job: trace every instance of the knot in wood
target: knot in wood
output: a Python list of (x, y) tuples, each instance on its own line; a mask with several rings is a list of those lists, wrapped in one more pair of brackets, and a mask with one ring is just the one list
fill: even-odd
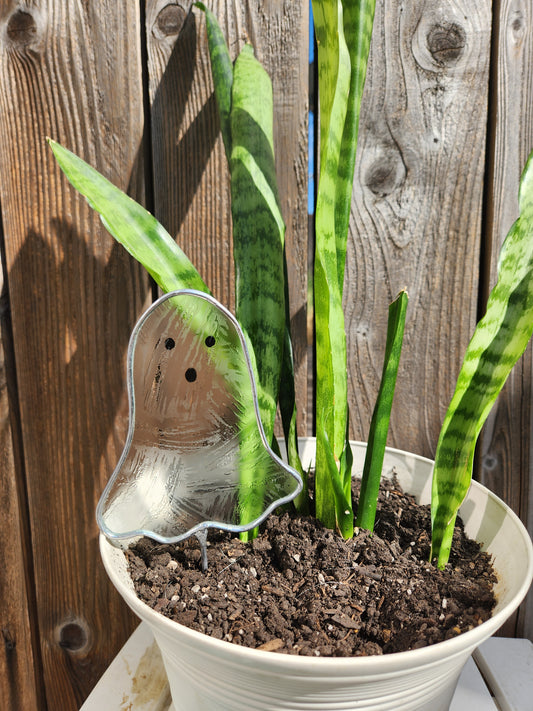
[(21, 49), (24, 49), (31, 45), (35, 44), (38, 35), (37, 28), (37, 24), (32, 14), (26, 10), (18, 10), (10, 16), (7, 25), (7, 36), (11, 43)]
[(430, 30), (427, 37), (427, 47), (435, 62), (442, 65), (451, 64), (455, 63), (463, 53), (466, 45), (466, 33), (463, 27), (455, 23), (443, 23), (434, 25)]
[(69, 621), (60, 625), (58, 632), (58, 645), (69, 652), (79, 652), (84, 651), (88, 644), (88, 635), (87, 630), (84, 624), (80, 622)]
[(384, 153), (377, 158), (368, 168), (365, 175), (365, 184), (371, 191), (375, 195), (379, 197), (385, 197), (391, 193), (396, 189), (404, 182), (406, 174), (405, 166), (401, 157), (396, 151), (392, 150)]
[(13, 653), (16, 647), (16, 640), (14, 634), (7, 628), (2, 628), (2, 636), (4, 644), (4, 649), (7, 657), (8, 656)]
[(518, 8), (512, 13), (511, 18), (510, 24), (511, 36), (512, 40), (515, 44), (519, 44), (523, 40), (526, 33), (527, 28), (522, 8)]
[(174, 4), (168, 4), (158, 13), (154, 25), (154, 33), (157, 37), (161, 38), (178, 35), (183, 27), (187, 13), (180, 5)]
[(497, 455), (493, 454), (486, 454), (482, 460), (482, 465), (484, 470), (491, 472), (495, 471), (498, 467), (499, 463)]

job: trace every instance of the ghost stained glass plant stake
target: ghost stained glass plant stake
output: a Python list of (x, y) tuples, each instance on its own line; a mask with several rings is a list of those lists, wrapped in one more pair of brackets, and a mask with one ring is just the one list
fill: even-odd
[(302, 483), (298, 473), (280, 460), (269, 447), (261, 423), (252, 366), (242, 331), (232, 314), (208, 294), (190, 289), (165, 294), (144, 313), (132, 333), (128, 354), (128, 385), (130, 412), (128, 437), (120, 460), (98, 504), (97, 519), (102, 532), (113, 541), (145, 535), (163, 543), (174, 543), (196, 534), (202, 548), (202, 565), (207, 568), (206, 539), (209, 526), (239, 533), (254, 528), (274, 509), (291, 500), (301, 491)]

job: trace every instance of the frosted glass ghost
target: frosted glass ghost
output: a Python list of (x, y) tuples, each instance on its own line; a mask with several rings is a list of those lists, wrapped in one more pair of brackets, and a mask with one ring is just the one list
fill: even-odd
[(270, 449), (262, 429), (250, 358), (241, 329), (232, 314), (208, 294), (187, 290), (165, 294), (145, 312), (133, 330), (128, 351), (128, 387), (130, 406), (129, 432), (123, 454), (97, 506), (97, 522), (108, 539), (122, 539), (145, 535), (164, 543), (176, 542), (213, 526), (236, 532), (253, 528), (277, 507), (293, 499), (301, 491), (302, 483), (297, 472), (282, 462)]

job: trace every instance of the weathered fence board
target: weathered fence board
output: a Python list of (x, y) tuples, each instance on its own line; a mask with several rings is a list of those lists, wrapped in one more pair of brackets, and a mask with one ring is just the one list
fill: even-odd
[(26, 500), (23, 477), (17, 478), (15, 464), (17, 449), (13, 444), (18, 438), (12, 430), (13, 423), (10, 413), (8, 389), (14, 384), (8, 382), (7, 376), (12, 366), (10, 359), (11, 332), (8, 303), (2, 277), (0, 272), (0, 374), (0, 528), (2, 534), (2, 545), (0, 549), (0, 598), (1, 602), (0, 623), (1, 630), (0, 647), (0, 696), (5, 711), (18, 711), (22, 709), (38, 709), (43, 696), (34, 604), (33, 577), (31, 573), (32, 556), (28, 549), (30, 540), (25, 509)]
[[(229, 174), (220, 132), (212, 81), (203, 13), (188, 4), (168, 5), (162, 0), (147, 3), (148, 60), (155, 195), (154, 204), (155, 213), (197, 267), (216, 297), (231, 308), (234, 304), (234, 279)], [(288, 270), (291, 289), (291, 312), (294, 340), (300, 431), (305, 434), (308, 428), (307, 383), (308, 379), (306, 319), (307, 293), (307, 159), (308, 61), (308, 9), (306, 3), (294, 3), (289, 0), (261, 3), (221, 0), (209, 4), (225, 33), (232, 58), (236, 57), (245, 42), (251, 42), (258, 58), (268, 70), (272, 80), (274, 96), (274, 137), (282, 211), (287, 227), (286, 237)]]
[(491, 33), (490, 1), (476, 2), (409, 3), (387, 0), (377, 6), (356, 170), (345, 297), (350, 358), (351, 418), (355, 438), (366, 439), (381, 374), (386, 334), (387, 306), (404, 286), (410, 295), (404, 345), (392, 416), (390, 444), (427, 456), (434, 454), (439, 431), (465, 349), (476, 320), (486, 133), (487, 92)]
[(44, 139), (48, 134), (85, 157), (115, 182), (142, 198), (143, 171), (140, 158), (143, 118), (138, 4), (60, 2), (41, 4), (13, 3), (3, 6), (0, 71), (0, 189), (16, 361), (35, 582), (35, 591), (47, 709), (77, 709), (122, 643), (134, 620), (106, 579), (97, 551), (97, 530), (94, 513), (97, 498), (121, 451), (127, 420), (124, 356), (131, 329), (146, 297), (148, 280), (106, 233), (95, 215), (61, 177)]
[[(491, 86), (491, 124), (493, 143), (489, 152), (489, 168), (487, 176), (487, 208), (484, 283), (488, 291), (496, 281), (497, 256), (506, 234), (518, 215), (518, 185), (521, 172), (533, 145), (533, 6), (526, 0), (504, 0), (500, 5), (500, 11), (495, 26), (493, 54), (493, 76)], [(533, 354), (530, 345), (521, 361), (516, 365), (495, 407), (490, 415), (481, 440), (479, 479), (505, 500), (533, 531), (533, 467), (531, 434), (533, 430), (532, 390)], [(533, 595), (531, 591), (518, 616), (510, 620), (501, 633), (509, 636), (522, 636), (527, 629), (532, 635), (533, 625)]]

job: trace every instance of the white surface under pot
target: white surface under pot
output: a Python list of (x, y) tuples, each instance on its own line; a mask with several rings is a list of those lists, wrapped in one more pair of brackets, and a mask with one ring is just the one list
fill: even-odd
[[(516, 515), (497, 497), (475, 481), (460, 511), (468, 534), (480, 542), (492, 556), (498, 579), (495, 591), (498, 603), (492, 618), (475, 628), (456, 637), (425, 648), (375, 657), (333, 658), (300, 657), (246, 648), (212, 638), (185, 627), (155, 612), (136, 597), (122, 550), (113, 546), (102, 534), (100, 544), (103, 562), (114, 585), (132, 610), (149, 625), (161, 650), (176, 711), (381, 711), (447, 711), (461, 670), (474, 649), (496, 631), (517, 607), (527, 592), (533, 576), (533, 547), (528, 533)], [(388, 448), (384, 464), (385, 475), (395, 472), (404, 490), (415, 495), (421, 503), (429, 503), (433, 461), (405, 452)], [(315, 445), (313, 438), (301, 441), (301, 453), (305, 467), (313, 462)], [(366, 446), (354, 442), (354, 474), (361, 474)]]

